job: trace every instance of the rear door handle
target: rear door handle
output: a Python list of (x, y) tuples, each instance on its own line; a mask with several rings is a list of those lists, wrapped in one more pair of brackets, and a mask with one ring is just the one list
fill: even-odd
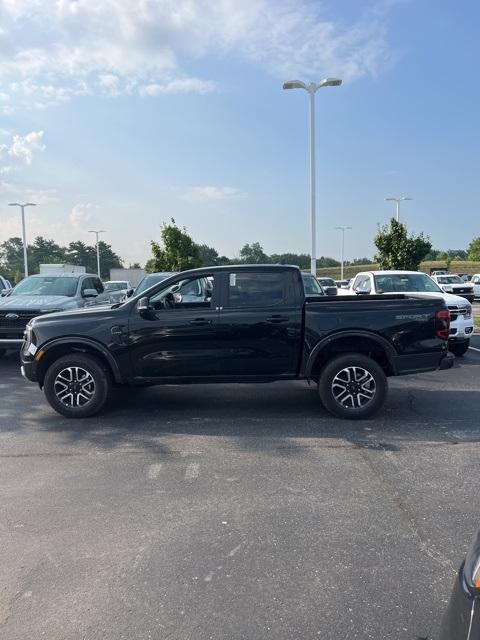
[(213, 322), (212, 321), (205, 318), (197, 318), (193, 320), (191, 320), (189, 324), (197, 326), (201, 326), (210, 324)]
[(279, 315), (273, 315), (269, 317), (268, 316), (267, 321), (268, 323), (272, 323), (274, 324), (287, 322), (289, 319), (288, 317)]

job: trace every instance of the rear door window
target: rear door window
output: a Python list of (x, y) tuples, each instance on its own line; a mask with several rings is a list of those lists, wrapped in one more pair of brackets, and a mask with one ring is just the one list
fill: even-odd
[(285, 303), (288, 297), (288, 285), (289, 279), (285, 272), (278, 273), (264, 272), (243, 271), (241, 272), (233, 272), (228, 274), (228, 287), (227, 304), (229, 308), (239, 308), (272, 307), (279, 306)]

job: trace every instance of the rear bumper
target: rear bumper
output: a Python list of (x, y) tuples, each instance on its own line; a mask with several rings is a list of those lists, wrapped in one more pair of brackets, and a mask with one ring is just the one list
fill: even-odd
[(405, 355), (397, 356), (393, 363), (395, 375), (407, 375), (432, 371), (449, 369), (453, 366), (455, 359), (454, 355), (447, 351), (441, 353), (437, 352), (423, 354)]
[(453, 353), (449, 352), (442, 358), (442, 359), (440, 363), (439, 369), (444, 370), (452, 368), (453, 365), (455, 361), (455, 357)]

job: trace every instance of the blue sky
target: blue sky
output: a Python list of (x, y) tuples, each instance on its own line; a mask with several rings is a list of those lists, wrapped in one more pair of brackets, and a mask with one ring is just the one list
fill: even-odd
[(215, 246), (219, 252), (233, 257), (244, 243), (259, 241), (267, 252), (309, 252), (307, 95), (301, 91), (282, 92), (282, 81), (296, 77), (307, 80), (333, 76), (344, 78), (343, 87), (323, 89), (317, 94), (318, 254), (339, 256), (339, 224), (351, 226), (346, 245), (347, 258), (374, 254), (373, 239), (378, 223), (386, 222), (395, 209), (384, 197), (404, 194), (415, 199), (403, 205), (402, 216), (412, 231), (429, 233), (435, 248), (463, 248), (479, 233), (480, 159), (478, 62), (480, 50), (477, 36), (480, 6), (472, 0), (456, 3), (446, 0), (309, 1), (279, 0), (224, 0), (216, 4), (206, 0), (102, 0), (43, 0), (0, 0), (0, 241), (20, 233), (18, 212), (6, 206), (9, 201), (30, 200), (40, 205), (28, 211), (28, 236), (44, 235), (64, 244), (74, 239), (91, 240), (87, 229), (106, 228), (105, 238), (127, 262), (147, 260), (150, 238), (158, 239), (161, 223), (173, 217), (187, 228), (196, 241)]

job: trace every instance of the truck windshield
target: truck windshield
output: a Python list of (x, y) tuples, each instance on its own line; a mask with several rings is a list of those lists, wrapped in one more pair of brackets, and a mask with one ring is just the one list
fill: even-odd
[(303, 274), (302, 277), (304, 286), (305, 294), (308, 295), (325, 295), (322, 288), (317, 280), (313, 275)]
[(128, 283), (124, 282), (108, 282), (104, 283), (104, 290), (108, 292), (109, 291), (113, 291), (126, 290), (128, 287)]
[(375, 289), (377, 293), (410, 292), (433, 292), (443, 294), (442, 290), (430, 277), (423, 273), (407, 274), (393, 274), (374, 275), (375, 285)]
[(15, 296), (62, 296), (73, 297), (77, 289), (78, 278), (73, 277), (36, 276), (27, 278), (17, 285), (10, 295)]
[(153, 274), (145, 276), (142, 280), (137, 287), (135, 291), (135, 296), (142, 292), (156, 284), (161, 282), (171, 276), (176, 274), (173, 272), (165, 272), (163, 273)]

